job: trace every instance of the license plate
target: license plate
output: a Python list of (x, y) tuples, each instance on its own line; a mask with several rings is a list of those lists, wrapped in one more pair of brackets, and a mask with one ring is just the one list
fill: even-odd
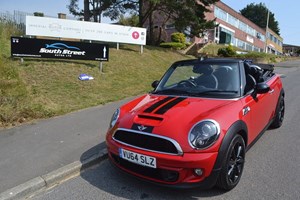
[(119, 151), (119, 156), (124, 159), (128, 161), (132, 162), (136, 164), (153, 168), (156, 168), (156, 158), (154, 157), (148, 156), (141, 154), (140, 154), (130, 151), (120, 148)]

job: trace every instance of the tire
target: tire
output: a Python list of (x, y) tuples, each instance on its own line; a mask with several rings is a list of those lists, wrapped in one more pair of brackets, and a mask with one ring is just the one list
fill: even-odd
[(220, 173), (217, 181), (216, 186), (222, 189), (227, 191), (232, 189), (237, 185), (241, 178), (244, 166), (245, 158), (245, 144), (244, 140), (242, 136), (238, 134), (236, 134), (231, 141), (225, 157), (223, 161)]
[(276, 112), (274, 120), (270, 126), (272, 128), (277, 128), (281, 127), (284, 119), (285, 109), (285, 102), (284, 97), (282, 94), (279, 99), (277, 109), (276, 107)]

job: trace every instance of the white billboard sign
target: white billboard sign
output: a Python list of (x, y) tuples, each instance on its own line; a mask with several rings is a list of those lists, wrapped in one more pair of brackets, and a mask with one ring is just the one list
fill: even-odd
[(88, 22), (63, 19), (51, 18), (44, 17), (26, 16), (26, 35), (39, 36), (43, 36), (65, 38), (70, 38), (79, 39), (100, 41), (122, 43), (142, 45), (146, 45), (146, 29), (144, 28), (133, 27), (127, 26), (115, 25), (100, 23)]

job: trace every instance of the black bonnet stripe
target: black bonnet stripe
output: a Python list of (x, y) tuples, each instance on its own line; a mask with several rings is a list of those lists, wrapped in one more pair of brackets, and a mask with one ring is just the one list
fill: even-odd
[(169, 101), (172, 99), (176, 98), (174, 97), (165, 97), (167, 98), (163, 99), (162, 100), (157, 102), (148, 108), (143, 111), (146, 113), (150, 113), (152, 112), (160, 106)]
[(163, 106), (154, 113), (156, 114), (163, 114), (176, 105), (186, 99), (187, 98), (181, 97), (180, 97), (176, 99)]

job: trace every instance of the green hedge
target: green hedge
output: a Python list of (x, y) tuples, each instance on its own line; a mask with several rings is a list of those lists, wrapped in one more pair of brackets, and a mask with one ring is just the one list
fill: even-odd
[(220, 56), (227, 57), (232, 57), (236, 55), (236, 51), (234, 49), (231, 45), (228, 46), (224, 48), (220, 48), (218, 51), (218, 55)]
[(186, 40), (186, 38), (184, 34), (182, 33), (176, 32), (172, 34), (171, 35), (171, 41), (174, 42), (180, 43), (184, 44)]
[(176, 42), (169, 42), (165, 43), (161, 43), (160, 46), (161, 47), (166, 48), (170, 48), (178, 50), (183, 49), (187, 46), (186, 45), (182, 43)]

